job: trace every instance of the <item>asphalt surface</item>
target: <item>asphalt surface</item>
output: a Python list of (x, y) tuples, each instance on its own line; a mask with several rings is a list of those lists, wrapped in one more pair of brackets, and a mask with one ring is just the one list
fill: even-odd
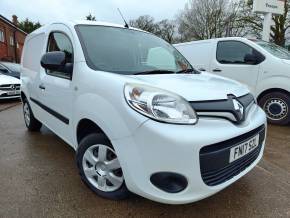
[(290, 217), (290, 127), (269, 126), (267, 145), (263, 161), (253, 171), (231, 186), (219, 193), (202, 201), (186, 205), (173, 206), (156, 203), (137, 196), (133, 196), (127, 200), (117, 202), (103, 199), (91, 192), (80, 180), (75, 163), (73, 150), (62, 140), (45, 128), (39, 133), (28, 133), (23, 123), (21, 106), (16, 102), (0, 103), (0, 217), (105, 217), (226, 217)]

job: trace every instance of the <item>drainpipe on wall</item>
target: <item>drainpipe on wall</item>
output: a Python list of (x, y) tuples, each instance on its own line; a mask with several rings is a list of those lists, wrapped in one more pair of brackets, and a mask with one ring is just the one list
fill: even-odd
[[(13, 60), (17, 63), (18, 63), (17, 48), (16, 33), (17, 30), (14, 30), (13, 33), (14, 49), (15, 60)], [(18, 24), (18, 17), (16, 15), (12, 15), (12, 21), (13, 23), (17, 28)]]
[(13, 31), (13, 38), (14, 44), (14, 48), (15, 62), (18, 63), (17, 48), (16, 35), (16, 31)]

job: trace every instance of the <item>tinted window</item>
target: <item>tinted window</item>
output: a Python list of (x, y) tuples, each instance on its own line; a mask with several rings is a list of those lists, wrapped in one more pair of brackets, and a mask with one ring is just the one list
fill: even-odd
[(235, 41), (222, 41), (224, 42), (219, 42), (217, 48), (217, 61), (223, 64), (246, 64), (244, 60), (245, 56), (248, 54), (254, 54), (255, 50), (251, 47), (241, 42)]
[[(65, 34), (57, 32), (50, 34), (48, 43), (48, 47), (47, 51), (50, 52), (57, 51), (61, 51), (65, 53), (66, 55), (66, 63), (73, 63), (73, 48), (72, 44), (70, 40)], [(51, 75), (60, 77), (65, 78), (69, 78), (72, 76), (69, 74), (67, 74), (63, 72), (49, 71), (48, 69), (47, 73)]]
[(5, 62), (1, 63), (10, 70), (14, 72), (20, 72), (20, 65), (18, 64), (11, 63)]
[(76, 28), (78, 32), (86, 58), (87, 63), (92, 69), (97, 70), (111, 72), (121, 74), (134, 74), (140, 72), (156, 70), (164, 70), (176, 72), (192, 67), (187, 61), (173, 46), (161, 39), (151, 34), (130, 29), (98, 26), (90, 26), (78, 25)]
[(290, 52), (286, 49), (277, 45), (276, 44), (263, 41), (255, 41), (257, 44), (270, 53), (275, 56), (279, 58), (284, 59), (290, 60)]
[(6, 68), (0, 64), (0, 73), (6, 73), (4, 74), (8, 73), (8, 72), (7, 68)]

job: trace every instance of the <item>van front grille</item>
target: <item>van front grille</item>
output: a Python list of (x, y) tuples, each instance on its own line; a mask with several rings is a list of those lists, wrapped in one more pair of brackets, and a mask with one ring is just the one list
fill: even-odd
[[(265, 127), (264, 125), (250, 132), (238, 137), (228, 140), (224, 142), (213, 145), (207, 146), (200, 150), (200, 163), (201, 175), (204, 182), (209, 186), (215, 186), (223, 183), (231, 179), (243, 171), (253, 163), (258, 157), (261, 151), (262, 145), (265, 139)], [(259, 133), (259, 146), (254, 150), (240, 159), (233, 162), (229, 163), (230, 152), (231, 148), (232, 148), (248, 140), (257, 135)]]

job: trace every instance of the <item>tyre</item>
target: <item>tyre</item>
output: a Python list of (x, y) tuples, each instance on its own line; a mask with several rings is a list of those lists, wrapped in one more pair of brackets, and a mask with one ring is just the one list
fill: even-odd
[(79, 148), (77, 151), (76, 158), (77, 164), (82, 181), (93, 191), (100, 196), (108, 199), (117, 200), (124, 199), (129, 196), (129, 192), (126, 186), (124, 178), (121, 167), (116, 154), (110, 142), (107, 137), (102, 134), (90, 134), (83, 139), (80, 143)]
[(25, 100), (24, 98), (23, 103), (23, 112), (25, 124), (28, 130), (31, 131), (39, 131), (41, 129), (42, 125), (42, 123), (37, 120), (34, 116), (32, 112), (31, 108), (26, 98)]
[(281, 125), (285, 125), (289, 124), (290, 120), (290, 113), (289, 109), (290, 105), (290, 97), (288, 94), (280, 92), (273, 92), (263, 96), (259, 101), (259, 105), (261, 106), (266, 113), (268, 120), (269, 123), (274, 124)]

